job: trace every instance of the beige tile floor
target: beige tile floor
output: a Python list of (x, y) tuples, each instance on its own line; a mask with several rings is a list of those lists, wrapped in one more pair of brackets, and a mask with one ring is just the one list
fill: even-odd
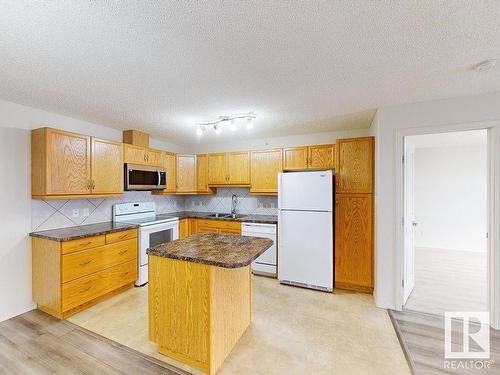
[[(371, 374), (396, 375), (410, 374), (405, 358), (386, 310), (376, 308), (371, 295), (342, 292), (332, 294), (280, 285), (277, 280), (261, 277), (253, 277), (253, 319), (252, 323), (219, 370), (218, 375), (236, 374), (240, 375), (253, 374), (257, 375), (330, 374)], [(147, 339), (147, 287), (135, 288), (91, 308), (69, 319), (74, 323), (141, 352), (180, 367), (196, 374), (200, 372), (181, 365), (158, 353), (156, 345)]]

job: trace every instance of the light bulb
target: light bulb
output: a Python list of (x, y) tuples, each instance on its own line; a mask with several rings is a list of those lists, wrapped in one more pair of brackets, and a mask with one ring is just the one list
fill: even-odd
[(203, 129), (201, 126), (196, 130), (196, 134), (199, 136), (201, 136), (203, 133)]
[(236, 131), (237, 129), (235, 122), (235, 121), (233, 118), (230, 123), (230, 130), (232, 131)]
[(220, 134), (222, 130), (221, 129), (219, 126), (215, 125), (214, 124), (214, 129), (216, 134)]
[(246, 128), (248, 129), (252, 129), (253, 127), (252, 119), (250, 116), (247, 120), (247, 123)]

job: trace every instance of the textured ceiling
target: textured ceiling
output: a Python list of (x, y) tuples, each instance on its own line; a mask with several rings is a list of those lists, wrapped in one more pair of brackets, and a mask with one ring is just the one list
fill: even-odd
[(500, 1), (439, 1), (431, 0), (409, 1), (262, 1), (88, 1), (82, 0), (38, 1), (4, 0), (0, 2), (0, 98), (119, 128), (135, 128), (147, 131), (157, 138), (183, 144), (198, 143), (194, 123), (223, 115), (253, 111), (258, 115), (254, 130), (216, 135), (208, 131), (201, 142), (217, 142), (244, 137), (264, 137), (369, 127), (375, 108), (380, 106), (496, 91), (500, 90), (500, 68), (480, 73), (470, 70), (471, 65), (488, 58), (500, 57)]

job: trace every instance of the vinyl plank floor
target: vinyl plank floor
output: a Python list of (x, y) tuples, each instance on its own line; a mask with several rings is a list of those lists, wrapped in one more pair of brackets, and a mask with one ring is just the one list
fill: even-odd
[[(445, 359), (444, 354), (444, 320), (443, 316), (406, 310), (400, 312), (394, 311), (390, 311), (391, 318), (403, 348), (414, 373), (418, 375), (429, 375), (468, 374), (483, 375), (487, 374), (496, 375), (500, 374), (500, 331), (490, 329), (490, 360), (495, 361), (489, 369), (446, 369), (444, 363)], [(458, 349), (461, 344), (461, 331), (457, 328), (461, 326), (461, 322), (452, 325), (452, 343)], [(477, 350), (479, 347), (471, 340), (470, 342), (472, 350)]]
[(35, 375), (46, 374), (139, 374), (152, 375), (161, 374), (172, 375), (185, 373), (168, 367), (156, 360), (96, 334), (88, 331), (72, 323), (55, 319), (40, 311), (34, 310), (27, 313), (0, 323), (0, 374), (31, 374)]
[(406, 304), (405, 309), (433, 314), (442, 315), (447, 311), (487, 311), (487, 254), (479, 252), (450, 250), (426, 248), (415, 248), (415, 287)]

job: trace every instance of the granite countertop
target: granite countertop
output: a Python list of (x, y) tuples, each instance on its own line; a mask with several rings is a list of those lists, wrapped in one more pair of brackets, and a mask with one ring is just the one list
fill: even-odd
[(60, 242), (68, 241), (110, 233), (117, 232), (129, 229), (137, 228), (138, 226), (134, 224), (107, 222), (102, 223), (91, 224), (85, 225), (49, 230), (29, 233), (31, 237), (37, 237)]
[(199, 233), (188, 237), (163, 244), (158, 245), (147, 250), (147, 255), (176, 259), (226, 268), (238, 268), (247, 266), (255, 259), (273, 245), (273, 241), (269, 239), (256, 237), (249, 237), (234, 235), (227, 235), (211, 233)]
[(159, 216), (166, 217), (178, 217), (179, 219), (192, 218), (198, 218), (212, 220), (219, 220), (241, 222), (248, 222), (270, 224), (278, 224), (278, 219), (276, 215), (250, 215), (238, 214), (238, 218), (207, 217), (214, 213), (210, 212), (182, 211), (177, 212), (161, 215)]
[[(90, 237), (139, 227), (135, 224), (107, 222), (92, 224), (49, 230), (30, 233), (30, 236), (42, 238), (51, 240), (61, 242)], [(192, 218), (212, 220), (220, 220), (242, 222), (247, 222), (271, 224), (278, 224), (277, 216), (269, 215), (240, 215), (236, 218), (224, 218), (206, 217), (213, 213), (207, 212), (201, 212), (181, 211), (177, 212), (157, 215), (157, 218), (180, 218), (178, 219)]]

